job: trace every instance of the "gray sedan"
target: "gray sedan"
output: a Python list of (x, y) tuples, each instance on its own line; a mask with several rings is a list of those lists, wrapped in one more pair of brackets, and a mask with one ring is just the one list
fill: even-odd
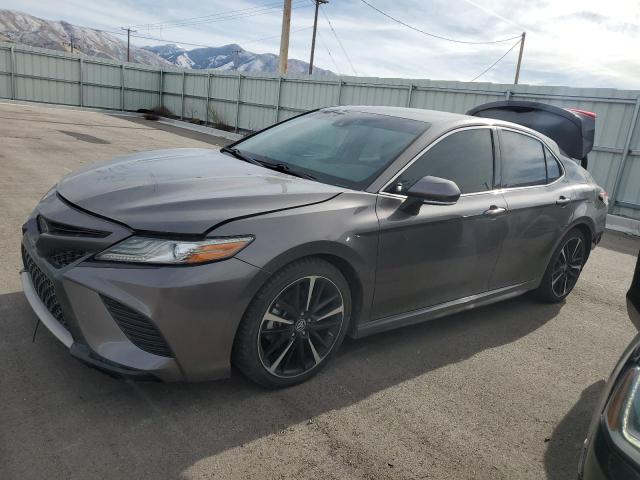
[(227, 377), (233, 364), (250, 379), (266, 387), (283, 387), (305, 381), (328, 363), (347, 334), (357, 338), (487, 304), (532, 291), (543, 301), (560, 302), (572, 291), (591, 250), (600, 240), (605, 225), (607, 195), (578, 163), (561, 151), (553, 139), (523, 126), (491, 118), (391, 107), (329, 107), (292, 118), (220, 150), (185, 149), (142, 152), (68, 174), (44, 196), (23, 227), (23, 291), (40, 321), (80, 360), (112, 374), (169, 381), (199, 381)]

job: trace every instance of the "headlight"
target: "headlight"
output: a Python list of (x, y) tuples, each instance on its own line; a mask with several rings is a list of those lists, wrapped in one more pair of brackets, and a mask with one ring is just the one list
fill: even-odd
[(627, 370), (624, 375), (620, 378), (613, 394), (609, 400), (605, 412), (605, 419), (607, 426), (611, 433), (616, 433), (622, 436), (624, 440), (636, 448), (640, 450), (640, 397), (638, 394), (638, 388), (640, 384), (640, 368), (636, 366)]
[(97, 260), (124, 262), (162, 264), (198, 264), (226, 259), (232, 257), (254, 240), (252, 236), (217, 238), (208, 239), (201, 241), (190, 241), (172, 240), (133, 236), (128, 238), (95, 256)]

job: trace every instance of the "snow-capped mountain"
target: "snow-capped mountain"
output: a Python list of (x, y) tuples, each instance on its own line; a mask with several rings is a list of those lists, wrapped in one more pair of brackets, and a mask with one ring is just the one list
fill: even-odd
[[(126, 61), (126, 42), (110, 33), (89, 28), (76, 26), (64, 21), (49, 21), (17, 11), (0, 9), (0, 41), (10, 41), (37, 47), (63, 51), (71, 51), (71, 43), (75, 53), (121, 61)], [(174, 44), (140, 48), (131, 45), (131, 62), (154, 66), (176, 66), (184, 68), (230, 70), (234, 71), (275, 73), (278, 69), (278, 56), (273, 54), (258, 54), (247, 51), (235, 44), (219, 47), (197, 48), (188, 50)], [(308, 72), (308, 63), (300, 60), (290, 59), (288, 63), (289, 72), (295, 74), (304, 74)], [(314, 75), (334, 76), (333, 72), (314, 67)]]
[[(232, 44), (216, 47), (197, 48), (188, 50), (175, 44), (166, 44), (166, 45), (143, 47), (177, 66), (198, 69), (208, 69), (229, 70), (243, 72), (261, 72), (276, 73), (278, 69), (278, 56), (271, 53), (259, 54), (244, 50), (240, 45)], [(295, 74), (308, 74), (308, 63), (297, 59), (288, 59), (288, 72)], [(314, 74), (320, 76), (336, 76), (332, 71), (314, 67)]]
[[(120, 61), (126, 61), (126, 43), (113, 35), (99, 30), (76, 26), (64, 21), (49, 21), (20, 12), (9, 10), (0, 10), (0, 40), (5, 41), (7, 40), (32, 46), (62, 51), (70, 51), (72, 42), (74, 51), (82, 54)], [(169, 62), (147, 50), (131, 46), (131, 62), (154, 66), (170, 66)]]

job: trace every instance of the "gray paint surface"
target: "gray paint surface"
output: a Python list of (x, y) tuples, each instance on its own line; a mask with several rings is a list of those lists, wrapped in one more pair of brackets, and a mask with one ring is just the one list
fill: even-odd
[(254, 131), (307, 110), (332, 105), (384, 105), (423, 108), (462, 113), (479, 104), (508, 98), (539, 101), (559, 106), (589, 110), (597, 113), (595, 147), (589, 159), (589, 169), (598, 183), (615, 196), (616, 204), (610, 213), (640, 219), (640, 121), (637, 114), (640, 92), (636, 90), (500, 84), (385, 78), (343, 77), (337, 81), (303, 76), (235, 75), (218, 71), (169, 69), (163, 71), (134, 64), (122, 64), (93, 57), (80, 57), (60, 52), (0, 42), (0, 97), (60, 104), (135, 111), (141, 108), (153, 108), (162, 104), (180, 118), (195, 119), (215, 125), (225, 124), (236, 130)]

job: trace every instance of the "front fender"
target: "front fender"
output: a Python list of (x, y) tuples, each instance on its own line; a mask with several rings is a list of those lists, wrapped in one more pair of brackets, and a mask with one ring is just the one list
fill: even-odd
[(286, 265), (301, 258), (318, 255), (339, 259), (339, 263), (348, 265), (357, 278), (361, 292), (360, 319), (368, 318), (374, 291), (379, 229), (378, 219), (375, 210), (376, 196), (365, 192), (348, 192), (326, 202), (229, 222), (214, 231), (211, 235), (230, 236), (248, 234), (254, 235), (255, 239), (250, 246), (240, 252), (236, 258), (272, 273), (277, 271)]

